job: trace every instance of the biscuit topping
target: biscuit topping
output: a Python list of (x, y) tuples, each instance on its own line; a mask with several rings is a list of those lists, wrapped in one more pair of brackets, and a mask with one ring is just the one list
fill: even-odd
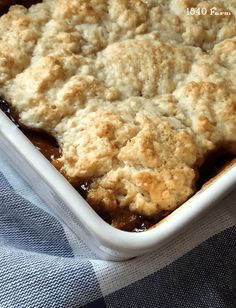
[[(236, 149), (236, 133), (236, 5), (234, 0), (201, 1), (189, 0), (146, 0), (109, 0), (105, 1), (91, 0), (46, 0), (27, 9), (21, 5), (12, 6), (7, 14), (0, 17), (0, 93), (17, 111), (20, 123), (32, 129), (43, 130), (55, 138), (61, 149), (61, 157), (55, 159), (54, 163), (67, 178), (75, 185), (86, 181), (90, 183), (87, 195), (88, 202), (96, 209), (125, 213), (128, 209), (135, 215), (156, 217), (165, 211), (172, 211), (195, 192), (198, 170), (210, 153), (220, 148)], [(213, 7), (228, 14), (211, 14)], [(187, 12), (208, 12), (203, 15), (191, 14)]]

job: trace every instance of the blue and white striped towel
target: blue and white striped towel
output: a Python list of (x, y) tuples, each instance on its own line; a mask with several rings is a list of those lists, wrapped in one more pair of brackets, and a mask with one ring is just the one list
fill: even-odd
[(45, 205), (7, 164), (4, 160), (0, 157), (0, 308), (16, 308), (26, 307), (40, 308), (107, 307), (114, 308), (119, 307), (192, 308), (204, 307), (221, 308), (236, 308), (236, 190), (219, 204), (200, 221), (192, 225), (189, 230), (180, 235), (167, 246), (150, 255), (123, 262), (110, 262), (98, 260), (69, 230), (55, 219)]

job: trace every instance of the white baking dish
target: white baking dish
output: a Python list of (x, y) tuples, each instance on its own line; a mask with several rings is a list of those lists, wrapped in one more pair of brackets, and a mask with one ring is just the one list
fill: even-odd
[(112, 227), (101, 219), (79, 194), (31, 143), (15, 125), (8, 119), (4, 113), (0, 111), (0, 154), (5, 156), (20, 174), (32, 187), (35, 191), (48, 205), (54, 213), (56, 217), (62, 221), (81, 239), (94, 251), (97, 256), (103, 259), (119, 261), (147, 253), (158, 249), (161, 245), (165, 244), (205, 211), (221, 197), (227, 193), (236, 185), (236, 163), (232, 166), (219, 177), (196, 194), (171, 214), (148, 231), (140, 233), (132, 233), (118, 230)]

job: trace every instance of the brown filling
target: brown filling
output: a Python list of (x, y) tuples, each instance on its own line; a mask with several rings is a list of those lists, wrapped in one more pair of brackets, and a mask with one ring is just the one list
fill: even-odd
[(4, 99), (0, 97), (0, 108), (11, 120), (11, 121), (15, 123), (28, 138), (40, 151), (49, 161), (51, 161), (60, 157), (60, 150), (58, 145), (55, 139), (44, 131), (35, 131), (24, 126), (19, 124), (17, 118), (18, 118), (16, 112), (13, 111), (10, 107), (8, 103)]
[(36, 4), (42, 2), (42, 0), (41, 1), (39, 0), (9, 0), (4, 3), (1, 2), (0, 5), (0, 15), (1, 15), (7, 12), (9, 8), (9, 6), (17, 4), (20, 5), (24, 5), (25, 7), (29, 7), (34, 4)]
[[(119, 229), (127, 231), (140, 232), (144, 231), (154, 225), (163, 218), (169, 214), (170, 212), (164, 211), (157, 216), (153, 218), (141, 216), (131, 212), (128, 208), (122, 209), (121, 208), (114, 211), (108, 210), (101, 207), (93, 208), (106, 222)], [(56, 159), (60, 157), (60, 149), (55, 139), (48, 134), (42, 131), (36, 131), (25, 127), (19, 124), (17, 114), (12, 110), (7, 102), (2, 98), (0, 98), (0, 108), (22, 131), (29, 139), (40, 151), (43, 155), (59, 169), (61, 167), (56, 165)], [(205, 185), (206, 185), (223, 170), (229, 165), (229, 162), (236, 162), (235, 155), (227, 152), (222, 148), (217, 151), (218, 152), (211, 153), (199, 171), (199, 178), (196, 186), (198, 191)], [(74, 185), (71, 183), (75, 188), (86, 200), (89, 187), (89, 181)]]

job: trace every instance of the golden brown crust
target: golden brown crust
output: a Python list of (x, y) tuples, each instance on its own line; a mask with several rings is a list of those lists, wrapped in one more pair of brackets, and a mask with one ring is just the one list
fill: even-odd
[[(173, 210), (194, 193), (198, 167), (203, 163), (209, 152), (227, 144), (234, 150), (236, 141), (236, 24), (235, 20), (236, 6), (235, 1), (161, 0), (129, 0), (88, 1), (47, 0), (28, 9), (21, 6), (13, 6), (8, 13), (0, 18), (0, 84), (2, 93), (18, 111), (21, 123), (30, 127), (44, 129), (56, 138), (62, 150), (62, 155), (58, 162), (64, 175), (74, 183), (92, 178), (87, 200), (94, 206), (112, 209), (127, 207), (138, 214), (154, 216), (164, 210)], [(187, 14), (186, 8), (206, 8), (208, 13), (203, 16)], [(213, 8), (226, 14), (213, 16), (209, 12)]]

